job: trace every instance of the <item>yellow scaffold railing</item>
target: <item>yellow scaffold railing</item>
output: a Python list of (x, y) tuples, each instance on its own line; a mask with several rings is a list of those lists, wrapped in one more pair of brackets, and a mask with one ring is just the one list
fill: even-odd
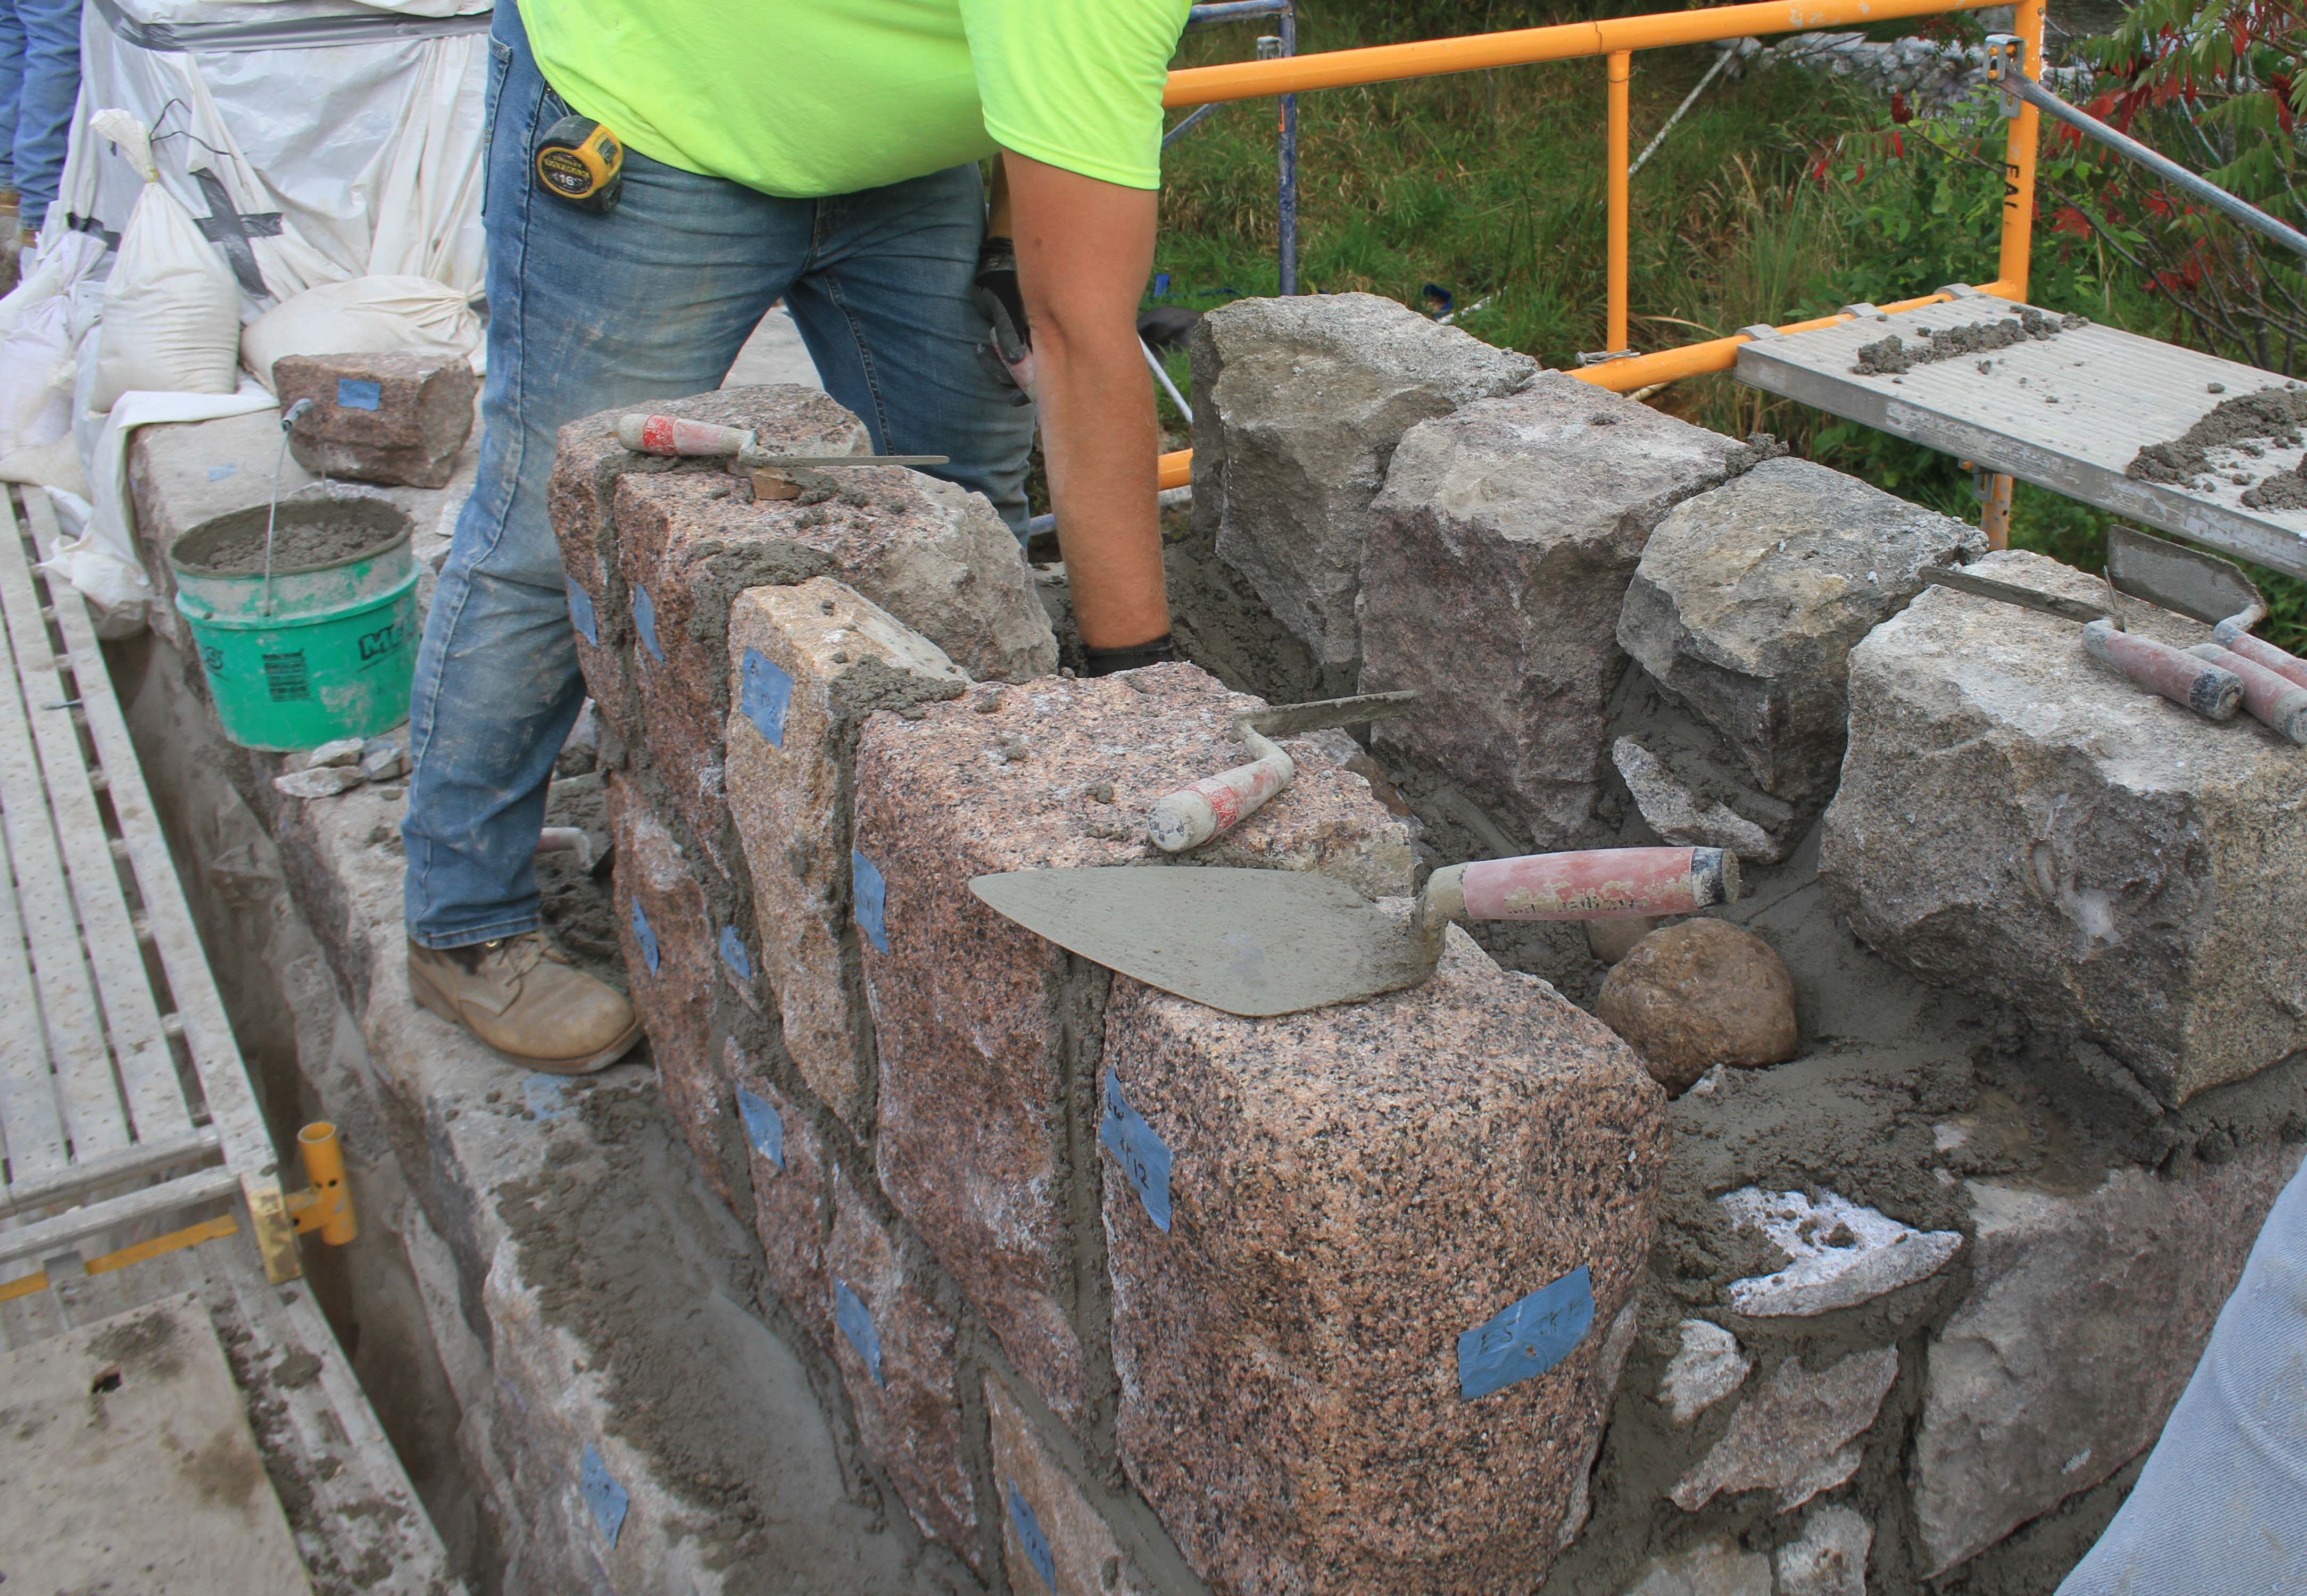
[[(1629, 245), (1628, 119), (1633, 53), (1637, 51), (1984, 9), (1995, 0), (1768, 0), (1745, 4), (1182, 69), (1171, 73), (1163, 103), (1179, 107), (1552, 61), (1603, 56), (1608, 74), (1607, 357), (1569, 374), (1621, 393), (1733, 366), (1745, 332), (1642, 356), (1630, 353), (1627, 259)], [(2039, 112), (2022, 101), (2011, 119), (2005, 154), (2001, 238), (1995, 279), (1976, 286), (1986, 294), (2020, 301), (2028, 291)], [(2040, 78), (2044, 0), (2019, 0), (2012, 30), (2023, 40), (2025, 73)], [(1985, 530), (1994, 547), (2007, 541), (2011, 481), (1997, 476), (1985, 500)], [(1190, 481), (1190, 450), (1161, 456), (1159, 481), (1165, 489)], [(1781, 334), (1806, 330), (1852, 319), (1848, 313), (1778, 327)], [(1939, 301), (1935, 293), (1878, 308), (1897, 311)]]

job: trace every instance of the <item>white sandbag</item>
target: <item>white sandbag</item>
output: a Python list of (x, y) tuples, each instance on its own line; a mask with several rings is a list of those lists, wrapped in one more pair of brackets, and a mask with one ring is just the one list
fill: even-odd
[(103, 298), (101, 344), (92, 409), (108, 412), (122, 393), (133, 390), (210, 394), (232, 394), (236, 385), (240, 327), (236, 283), (221, 253), (205, 238), (185, 206), (160, 185), (146, 128), (125, 111), (104, 110), (91, 119), (92, 131), (116, 143), (145, 180), (122, 238)]
[(41, 445), (16, 449), (0, 458), (0, 482), (13, 482), (62, 490), (84, 500), (89, 496), (89, 483), (76, 447), (70, 436), (63, 436)]
[(31, 306), (0, 344), (0, 455), (47, 443), (65, 435), (71, 418), (70, 377), (60, 387), (55, 381), (61, 367), (68, 372), (72, 354), (70, 299), (68, 295), (53, 294)]
[(270, 390), (273, 362), (284, 356), (406, 351), (471, 356), (482, 339), (481, 322), (460, 292), (446, 285), (419, 276), (385, 275), (357, 278), (310, 288), (265, 313), (244, 330), (241, 345), (244, 364)]

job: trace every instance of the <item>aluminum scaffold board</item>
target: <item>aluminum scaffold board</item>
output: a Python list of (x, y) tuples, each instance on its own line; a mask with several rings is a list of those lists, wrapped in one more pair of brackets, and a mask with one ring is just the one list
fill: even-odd
[(2251, 441), (2260, 453), (2232, 446), (2209, 449), (2206, 468), (2182, 483), (2148, 481), (2126, 474), (2143, 448), (2177, 441), (2219, 405), (2266, 390), (2298, 387), (2275, 373), (2093, 322), (1891, 371), (1859, 372), (1860, 349), (1897, 335), (1908, 354), (1932, 348), (1930, 333), (2010, 322), (2028, 307), (1967, 291), (1953, 300), (1890, 313), (1870, 312), (1831, 327), (1761, 338), (1738, 348), (1735, 375), (1741, 383), (1796, 399), (2229, 554), (2294, 576), (2307, 577), (2307, 508), (2255, 508), (2243, 501), (2275, 474), (2298, 470), (2303, 449), (2265, 436)]

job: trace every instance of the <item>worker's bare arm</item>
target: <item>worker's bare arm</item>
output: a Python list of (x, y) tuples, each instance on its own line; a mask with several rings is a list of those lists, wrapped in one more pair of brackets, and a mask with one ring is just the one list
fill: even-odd
[(1136, 335), (1136, 313), (1153, 262), (1157, 193), (1090, 178), (1005, 150), (1003, 154), (1022, 290), (1032, 327), (1037, 392), (1049, 479), (1077, 622), (1085, 647), (1115, 649), (1154, 640), (1170, 631), (1156, 510), (1155, 462), (1158, 442), (1152, 385)]

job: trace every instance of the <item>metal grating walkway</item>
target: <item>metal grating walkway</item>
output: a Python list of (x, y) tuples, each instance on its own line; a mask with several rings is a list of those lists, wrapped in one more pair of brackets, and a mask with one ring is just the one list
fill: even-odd
[(2096, 324), (1915, 367), (1900, 374), (1858, 374), (1858, 350), (1897, 333), (1909, 348), (1929, 342), (1922, 331), (2009, 320), (2023, 307), (1966, 290), (1962, 297), (1891, 314), (1867, 313), (1832, 327), (1763, 338), (1739, 348), (1735, 373), (1742, 383), (1797, 399), (2230, 554), (2291, 574), (2307, 578), (2307, 510), (2253, 510), (2241, 502), (2248, 487), (2300, 463), (2302, 449), (2261, 443), (2261, 456), (2215, 449), (2208, 488), (2143, 482), (2124, 474), (2141, 447), (2175, 440), (2221, 402), (2286, 383), (2274, 373)]

